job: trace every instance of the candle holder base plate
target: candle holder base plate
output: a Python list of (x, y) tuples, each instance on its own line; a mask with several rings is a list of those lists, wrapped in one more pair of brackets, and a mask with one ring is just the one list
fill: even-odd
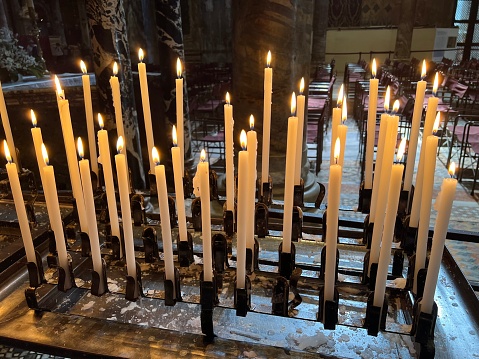
[[(319, 278), (324, 280), (325, 276), (326, 261), (326, 257), (327, 245), (326, 245), (322, 248), (320, 257), (321, 259), (321, 265), (319, 273)], [(336, 256), (335, 275), (335, 282), (339, 281), (338, 280), (339, 257), (339, 249), (336, 249)]]
[(236, 309), (236, 316), (246, 317), (247, 314), (251, 307), (251, 282), (248, 276), (245, 276), (245, 288), (237, 288), (236, 285), (237, 281), (235, 281), (235, 287), (234, 306)]
[(324, 286), (320, 288), (319, 295), (319, 308), (317, 316), (317, 320), (323, 323), (324, 329), (332, 330), (336, 329), (336, 325), (338, 324), (338, 320), (339, 306), (338, 307), (339, 299), (339, 294), (338, 289), (334, 288), (334, 300), (324, 300)]
[(106, 263), (104, 259), (102, 258), (101, 262), (102, 268), (102, 272), (101, 274), (96, 271), (92, 270), (92, 275), (91, 294), (92, 294), (96, 296), (100, 296), (107, 292), (108, 292), (107, 280), (106, 267)]
[(144, 229), (142, 235), (145, 257), (145, 263), (153, 263), (160, 258), (159, 253), (157, 233), (155, 228), (149, 226)]
[[(268, 180), (267, 182), (263, 182), (257, 186), (261, 186), (262, 191), (260, 193), (260, 202), (264, 203), (264, 204), (269, 207), (272, 203), (273, 197), (272, 189), (273, 191), (273, 181), (271, 176), (268, 176)], [(259, 182), (262, 179), (258, 179)]]
[(43, 283), (45, 282), (44, 270), (43, 269), (42, 260), (40, 255), (37, 250), (36, 252), (35, 250), (35, 256), (36, 262), (28, 262), (27, 265), (27, 271), (28, 269), (30, 287), (34, 287), (35, 288), (39, 286)]
[(181, 267), (189, 267), (194, 261), (193, 244), (193, 240), (192, 236), (190, 232), (187, 232), (187, 239), (186, 241), (182, 241), (180, 240), (180, 236), (178, 233), (177, 240), (178, 255), (178, 259), (180, 266)]
[(304, 207), (304, 181), (301, 177), (300, 182), (300, 184), (294, 186), (293, 205), (295, 206), (302, 207), (300, 208)]
[(386, 330), (386, 321), (388, 305), (388, 300), (386, 295), (385, 295), (382, 307), (374, 306), (374, 291), (369, 294), (367, 303), (365, 323), (364, 322), (364, 327), (367, 328), (368, 335), (373, 336), (377, 336), (380, 330)]
[(265, 203), (259, 202), (255, 204), (255, 233), (258, 237), (259, 238), (264, 238), (268, 235), (269, 231), (268, 226), (269, 216), (269, 212), (268, 207)]
[(372, 195), (372, 189), (368, 189), (364, 188), (364, 181), (362, 181), (360, 185), (359, 192), (358, 211), (365, 214), (369, 214), (370, 212), (371, 201)]
[(133, 277), (128, 275), (126, 277), (126, 284), (125, 299), (129, 301), (135, 302), (140, 296), (143, 296), (143, 290), (140, 264), (137, 262), (135, 262), (136, 268), (136, 278)]
[(204, 335), (204, 343), (210, 343), (214, 341), (215, 333), (214, 335), (213, 316), (213, 310), (218, 302), (216, 283), (215, 276), (213, 275), (212, 281), (205, 281), (203, 278), (205, 273), (202, 273), (200, 283), (200, 298), (201, 312), (200, 316), (201, 326), (201, 330)]
[(291, 243), (291, 251), (292, 252), (288, 253), (283, 252), (283, 243), (281, 243), (278, 250), (279, 254), (279, 260), (278, 267), (279, 275), (286, 278), (287, 279), (289, 279), (295, 267), (295, 258), (296, 252), (294, 243)]
[(165, 305), (168, 306), (174, 306), (178, 301), (182, 301), (181, 295), (180, 278), (179, 272), (177, 268), (175, 266), (174, 271), (174, 281), (172, 280), (165, 279), (164, 285), (165, 289)]

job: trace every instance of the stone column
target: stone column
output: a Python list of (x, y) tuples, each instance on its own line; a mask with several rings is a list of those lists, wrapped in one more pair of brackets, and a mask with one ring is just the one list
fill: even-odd
[(158, 44), (158, 34), (156, 28), (156, 22), (155, 17), (154, 4), (149, 0), (142, 0), (142, 6), (143, 24), (146, 41), (146, 47), (148, 58), (146, 61), (148, 63), (158, 64), (160, 57), (157, 44)]
[[(272, 112), (271, 125), (270, 173), (273, 179), (275, 195), (282, 195), (284, 188), (284, 179), (287, 127), (292, 91), (299, 92), (299, 82), (302, 76), (308, 85), (311, 59), (311, 39), (314, 1), (310, 0), (283, 0), (269, 1), (244, 0), (240, 2), (233, 0), (233, 86), (232, 97), (234, 106), (235, 126), (234, 140), (237, 147), (241, 130), (249, 128), (249, 114), (253, 114), (256, 120), (255, 127), (258, 133), (258, 154), (261, 154), (263, 122), (263, 82), (267, 51), (272, 50), (273, 83)], [(303, 166), (303, 178), (308, 191), (315, 186), (314, 176), (310, 176), (308, 168)], [(306, 201), (315, 200), (315, 193), (305, 197)], [(306, 156), (303, 151), (303, 165), (306, 161)], [(261, 168), (261, 159), (258, 159), (258, 168)]]
[(143, 167), (139, 137), (138, 123), (133, 88), (133, 83), (126, 21), (122, 0), (112, 0), (108, 1), (98, 0), (90, 0), (85, 3), (90, 29), (94, 68), (96, 77), (98, 94), (101, 107), (106, 109), (107, 115), (105, 127), (109, 130), (115, 128), (114, 113), (111, 91), (109, 80), (112, 73), (113, 62), (117, 61), (119, 65), (119, 79), (121, 86), (121, 96), (123, 119), (128, 155), (128, 163), (132, 172), (133, 185), (137, 188), (143, 188), (145, 184), (145, 174)]
[(416, 0), (404, 0), (400, 2), (400, 12), (395, 49), (395, 55), (394, 55), (396, 59), (409, 59), (411, 55), (411, 49), (412, 39), (414, 27), (414, 21), (416, 9)]
[(6, 9), (4, 5), (3, 0), (0, 0), (0, 28), (8, 28), (8, 23), (6, 13)]
[(312, 63), (325, 62), (326, 38), (328, 23), (329, 4), (329, 0), (319, 0), (315, 1), (313, 17), (313, 34), (312, 57)]

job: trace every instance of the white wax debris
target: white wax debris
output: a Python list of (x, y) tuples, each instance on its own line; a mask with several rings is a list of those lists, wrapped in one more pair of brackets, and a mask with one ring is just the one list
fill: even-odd
[(123, 314), (128, 311), (133, 310), (133, 309), (138, 307), (138, 305), (134, 302), (130, 302), (128, 306), (121, 309), (120, 313)]
[(94, 304), (94, 301), (90, 301), (81, 308), (82, 311), (87, 310), (92, 308)]
[(404, 289), (406, 285), (406, 279), (404, 278), (396, 278), (393, 282), (396, 288)]

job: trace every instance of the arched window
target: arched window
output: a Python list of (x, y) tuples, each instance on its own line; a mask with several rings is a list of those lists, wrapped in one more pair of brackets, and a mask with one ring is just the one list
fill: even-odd
[(479, 4), (479, 0), (457, 0), (457, 4), (456, 9), (454, 25), (459, 27), (458, 39), (457, 40), (457, 45), (459, 49), (458, 54), (462, 53), (461, 59), (479, 58), (479, 16), (478, 12)]

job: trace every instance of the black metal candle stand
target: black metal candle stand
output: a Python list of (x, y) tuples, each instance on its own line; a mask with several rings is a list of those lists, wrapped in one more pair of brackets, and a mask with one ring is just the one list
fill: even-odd
[(143, 195), (132, 192), (130, 200), (131, 212), (131, 213), (133, 220), (133, 224), (136, 226), (141, 226), (142, 224), (146, 224), (146, 223), (145, 200)]
[(258, 240), (255, 238), (253, 239), (254, 243), (253, 248), (246, 248), (246, 269), (248, 274), (250, 274), (254, 272), (255, 271), (259, 270), (259, 244)]
[(268, 226), (269, 216), (269, 212), (268, 207), (265, 203), (259, 202), (255, 204), (255, 233), (258, 237), (259, 238), (263, 238), (267, 236), (269, 232)]
[(209, 171), (210, 194), (210, 200), (217, 200), (219, 199), (218, 188), (218, 177), (217, 172), (210, 168)]
[(386, 328), (386, 319), (387, 315), (388, 303), (387, 294), (384, 298), (382, 307), (376, 306), (374, 304), (374, 291), (369, 294), (367, 302), (366, 315), (364, 325), (365, 328), (367, 328), (368, 335), (377, 336), (380, 330), (384, 331)]
[(80, 232), (79, 234), (81, 242), (81, 253), (82, 257), (87, 257), (91, 256), (91, 245), (88, 233), (84, 232)]
[(106, 263), (104, 259), (102, 257), (101, 261), (102, 265), (102, 272), (101, 274), (94, 270), (92, 270), (92, 275), (91, 294), (95, 295), (96, 296), (100, 296), (107, 292), (108, 292), (107, 276), (106, 267)]
[[(321, 264), (319, 274), (319, 278), (324, 280), (326, 264), (326, 257), (327, 245), (324, 245), (321, 251)], [(338, 278), (339, 258), (339, 251), (337, 248), (336, 252), (336, 256), (335, 275), (335, 282), (337, 282)]]
[(418, 354), (418, 358), (425, 359), (434, 358), (435, 356), (434, 334), (438, 311), (438, 306), (434, 301), (432, 311), (430, 314), (421, 312), (421, 300), (416, 302), (413, 311), (414, 315), (411, 333), (414, 337), (415, 342), (418, 344), (416, 347)]
[(262, 190), (259, 195), (259, 201), (269, 206), (272, 204), (273, 194), (272, 192), (273, 188), (273, 184), (272, 177), (268, 175), (268, 181), (266, 182), (262, 182), (262, 178), (258, 178), (258, 182), (257, 186), (261, 188)]
[(235, 287), (234, 306), (236, 310), (236, 316), (246, 317), (247, 313), (251, 308), (251, 282), (248, 276), (245, 276), (245, 288), (237, 288), (237, 278), (235, 281)]
[(103, 192), (103, 190), (99, 185), (99, 178), (97, 174), (93, 171), (91, 169), (90, 174), (90, 175), (93, 191), (97, 195)]
[[(400, 194), (398, 208), (398, 215), (402, 216), (403, 217), (410, 213), (410, 204), (409, 200), (410, 196), (410, 192), (403, 189), (401, 189)], [(413, 193), (413, 188), (412, 191)]]
[(292, 241), (297, 242), (302, 236), (303, 214), (303, 213), (302, 209), (298, 206), (293, 206), (292, 219)]
[(212, 241), (213, 259), (213, 263), (214, 269), (216, 274), (222, 274), (228, 266), (228, 243), (226, 238), (222, 233), (218, 233), (212, 236)]
[(224, 231), (227, 236), (231, 236), (234, 234), (235, 230), (235, 220), (233, 211), (224, 209), (223, 214), (223, 227)]
[(151, 171), (148, 171), (148, 179), (150, 195), (157, 195), (157, 188), (156, 181), (156, 177), (155, 173), (151, 173)]
[(177, 226), (176, 204), (175, 200), (172, 196), (168, 196), (168, 202), (170, 219), (170, 223), (171, 227), (173, 227)]
[(112, 258), (116, 260), (121, 260), (124, 256), (125, 250), (125, 246), (123, 232), (123, 227), (120, 223), (119, 229), (120, 227), (120, 238), (117, 236), (112, 235), (111, 232), (106, 234), (105, 242), (109, 244), (111, 248), (112, 252)]
[[(412, 291), (415, 299), (418, 299), (422, 297), (424, 289), (427, 273), (427, 269), (428, 261), (426, 258), (426, 267), (419, 269), (417, 274), (417, 278), (415, 278), (416, 264), (416, 253), (409, 258), (410, 264), (408, 268), (406, 284), (406, 288)], [(417, 281), (415, 286), (414, 283), (415, 281)], [(416, 288), (414, 291), (414, 286)]]
[(194, 263), (193, 240), (192, 236), (190, 232), (187, 232), (187, 240), (185, 241), (181, 241), (178, 233), (177, 240), (178, 259), (180, 266), (181, 267), (188, 267), (193, 263)]
[(402, 236), (400, 237), (401, 245), (400, 245), (404, 250), (406, 254), (411, 255), (413, 254), (416, 248), (417, 237), (418, 227), (412, 227), (409, 225), (410, 221), (410, 216), (408, 215), (403, 218), (403, 227)]
[(372, 238), (374, 227), (374, 223), (370, 221), (370, 216), (369, 214), (365, 217), (364, 221), (363, 232), (363, 243), (366, 247), (368, 249), (372, 248), (371, 247)]
[(278, 248), (279, 258), (278, 267), (279, 275), (288, 279), (289, 279), (296, 265), (295, 263), (296, 251), (294, 243), (291, 243), (291, 253), (283, 252), (283, 243), (281, 243)]
[(30, 287), (37, 287), (41, 285), (41, 284), (45, 282), (44, 272), (43, 268), (42, 261), (40, 254), (35, 249), (35, 258), (36, 262), (28, 262), (27, 265), (27, 271), (28, 269)]
[(198, 197), (192, 200), (191, 206), (192, 218), (193, 226), (194, 230), (200, 232), (202, 229), (201, 206), (201, 199), (202, 198)]
[(300, 184), (294, 186), (293, 205), (295, 206), (302, 207), (300, 208), (304, 207), (304, 181), (301, 177), (300, 182)]
[(49, 250), (49, 254), (47, 256), (47, 264), (49, 268), (52, 268), (57, 266), (57, 253), (55, 236), (53, 230), (50, 229), (48, 232), (48, 241), (49, 247), (48, 245)]
[(164, 284), (165, 292), (165, 306), (174, 306), (177, 302), (182, 301), (181, 295), (180, 278), (179, 271), (175, 266), (174, 271), (174, 280), (170, 280), (165, 278)]
[(289, 308), (288, 302), (289, 298), (289, 283), (288, 279), (280, 275), (275, 279), (275, 283), (273, 289), (271, 300), (272, 306), (272, 314), (286, 317), (288, 316)]
[(207, 344), (213, 341), (215, 336), (214, 332), (213, 319), (213, 311), (214, 307), (218, 304), (217, 288), (215, 275), (213, 273), (212, 281), (204, 281), (204, 272), (202, 272), (200, 279), (200, 298), (201, 312), (200, 316), (202, 333), (205, 335), (204, 340)]
[(378, 263), (370, 263), (370, 250), (368, 250), (365, 255), (363, 264), (362, 281), (363, 284), (368, 284), (368, 288), (373, 291), (375, 289), (377, 273), (378, 269)]
[(143, 290), (140, 264), (137, 262), (135, 262), (136, 266), (136, 278), (127, 274), (126, 279), (126, 284), (125, 299), (135, 302), (139, 297), (144, 295)]
[(193, 194), (193, 181), (191, 176), (187, 170), (185, 169), (183, 180), (183, 186), (184, 198), (191, 198)]
[(364, 188), (364, 181), (362, 181), (359, 188), (359, 192), (358, 211), (367, 214), (371, 211), (370, 210), (372, 194), (372, 189), (368, 189)]
[(156, 229), (150, 226), (148, 226), (143, 229), (142, 236), (143, 243), (145, 256), (145, 263), (153, 263), (160, 257), (159, 254), (158, 241)]
[(68, 265), (68, 275), (67, 273), (63, 267), (59, 266), (58, 267), (58, 289), (63, 292), (65, 292), (71, 288), (76, 287), (75, 280), (72, 263), (70, 256), (68, 255), (69, 256)]
[(338, 288), (334, 288), (334, 295), (333, 300), (325, 300), (324, 295), (324, 286), (320, 288), (319, 295), (319, 308), (317, 316), (317, 320), (323, 323), (324, 329), (333, 330), (335, 329), (338, 322), (339, 304), (339, 293), (337, 289)]

